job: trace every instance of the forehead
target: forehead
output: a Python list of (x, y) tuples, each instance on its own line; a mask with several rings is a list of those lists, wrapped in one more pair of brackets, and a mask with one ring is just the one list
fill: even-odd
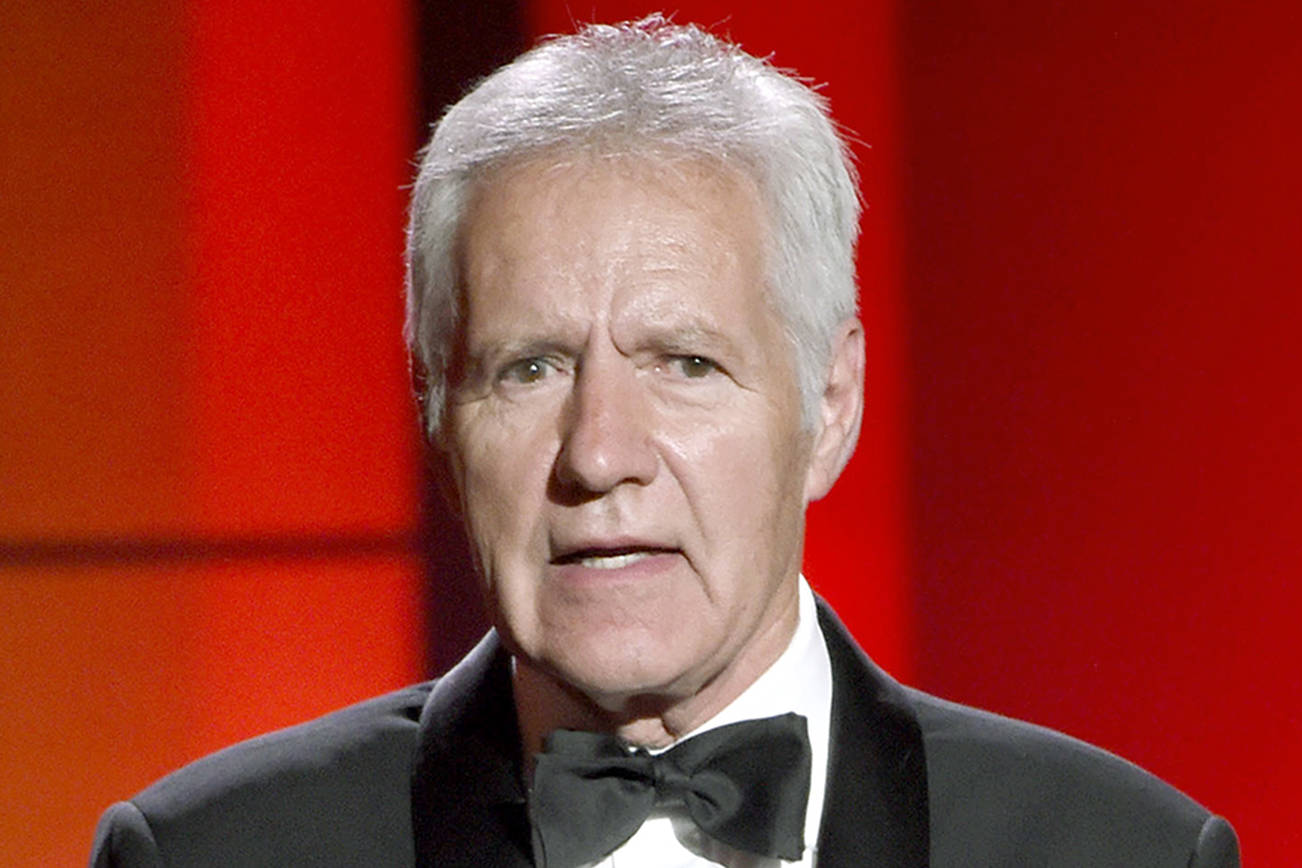
[[(486, 277), (526, 279), (536, 284), (552, 277), (563, 279), (580, 271), (587, 280), (613, 269), (624, 269), (623, 278), (654, 277), (657, 272), (690, 269), (713, 271), (736, 266), (739, 259), (762, 261), (766, 233), (757, 191), (749, 177), (716, 161), (682, 157), (603, 157), (580, 154), (563, 154), (536, 158), (495, 169), (473, 187), (461, 240), (462, 265), (472, 286)], [(526, 273), (531, 266), (543, 273)]]
[(551, 188), (561, 190), (582, 190), (585, 179), (597, 185), (611, 181), (619, 181), (648, 192), (659, 191), (668, 195), (696, 192), (698, 197), (683, 196), (684, 202), (714, 200), (740, 195), (758, 204), (758, 187), (749, 171), (722, 159), (684, 151), (668, 149), (624, 150), (576, 147), (549, 149), (489, 166), (472, 182), (470, 203), (472, 212), (476, 205), (499, 194), (531, 195)]

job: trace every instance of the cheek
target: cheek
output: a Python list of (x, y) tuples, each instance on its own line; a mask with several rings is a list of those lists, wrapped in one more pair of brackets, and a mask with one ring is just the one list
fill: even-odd
[(692, 510), (713, 547), (746, 547), (759, 557), (776, 529), (775, 522), (789, 521), (792, 501), (803, 502), (802, 453), (798, 432), (783, 430), (768, 413), (738, 414), (729, 420), (719, 417), (682, 430), (680, 436), (668, 436), (671, 465)]
[(539, 437), (491, 424), (464, 425), (458, 432), (459, 466), (457, 477), (468, 532), (485, 574), (491, 579), (497, 570), (519, 558), (535, 540), (546, 500), (546, 490), (554, 454)]

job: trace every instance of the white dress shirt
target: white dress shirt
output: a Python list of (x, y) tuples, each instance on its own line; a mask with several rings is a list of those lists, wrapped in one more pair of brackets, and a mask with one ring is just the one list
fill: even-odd
[(813, 593), (802, 576), (799, 581), (799, 621), (791, 642), (777, 660), (739, 696), (707, 722), (683, 736), (681, 740), (724, 725), (793, 712), (806, 717), (811, 749), (811, 785), (805, 820), (805, 849), (801, 859), (794, 862), (739, 852), (702, 834), (682, 808), (655, 811), (631, 838), (604, 859), (591, 864), (590, 868), (698, 868), (722, 865), (731, 868), (778, 868), (786, 865), (813, 868), (826, 784), (832, 687), (831, 665), (821, 630), (818, 626)]

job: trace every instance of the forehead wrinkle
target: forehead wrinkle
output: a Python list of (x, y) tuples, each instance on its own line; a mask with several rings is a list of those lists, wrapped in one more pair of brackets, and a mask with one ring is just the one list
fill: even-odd
[[(580, 293), (557, 293), (548, 289), (558, 284), (578, 285), (581, 279), (578, 273), (578, 257), (537, 256), (538, 251), (494, 243), (479, 247), (470, 259), (474, 268), (467, 273), (467, 287), (475, 286), (477, 291), (464, 293), (468, 312), (467, 327), (475, 343), (515, 346), (561, 336), (572, 336), (585, 330), (591, 309)], [(513, 228), (519, 238), (539, 237), (517, 226)], [(513, 221), (507, 220), (503, 224), (510, 227)]]
[[(693, 337), (720, 336), (720, 330), (702, 321), (702, 314), (681, 302), (677, 290), (686, 282), (705, 285), (714, 281), (727, 266), (718, 260), (737, 261), (734, 251), (720, 251), (720, 256), (704, 258), (692, 243), (660, 238), (649, 244), (644, 241), (621, 255), (600, 258), (583, 255), (584, 244), (568, 253), (549, 249), (549, 256), (511, 255), (506, 250), (480, 260), (476, 275), (478, 286), (491, 288), (489, 294), (477, 293), (483, 316), (476, 323), (485, 339), (496, 333), (575, 336), (609, 317), (622, 323), (647, 325), (667, 334), (672, 332)], [(511, 307), (499, 309), (490, 299), (500, 294), (512, 299)], [(574, 291), (556, 292), (547, 290), (554, 287), (572, 287)]]
[[(675, 159), (631, 156), (615, 160), (594, 160), (581, 154), (564, 153), (536, 155), (501, 167), (476, 181), (472, 210), (489, 199), (497, 200), (498, 224), (525, 238), (538, 240), (538, 252), (547, 253), (554, 226), (568, 216), (583, 222), (591, 217), (589, 210), (600, 213), (606, 201), (590, 199), (592, 186), (614, 183), (634, 192), (636, 196), (666, 201), (687, 212), (712, 211), (719, 200), (740, 195), (748, 204), (757, 225), (750, 227), (763, 247), (765, 215), (754, 180), (736, 167), (684, 153)], [(569, 263), (593, 246), (608, 246), (646, 261), (647, 268), (657, 267), (663, 251), (671, 268), (678, 257), (736, 258), (730, 244), (732, 233), (712, 231), (706, 240), (694, 234), (648, 237), (634, 221), (612, 224), (602, 218), (595, 237), (580, 237), (564, 256)], [(688, 233), (699, 232), (700, 226), (682, 227)]]
[[(744, 281), (763, 283), (763, 215), (747, 177), (697, 164), (680, 165), (672, 180), (648, 173), (646, 165), (623, 164), (624, 172), (610, 172), (611, 166), (601, 166), (593, 176), (574, 172), (575, 166), (524, 162), (479, 180), (470, 217), (488, 234), (470, 233), (475, 273), (466, 275), (478, 288), (477, 337), (527, 344), (536, 337), (553, 340), (565, 334), (565, 343), (584, 342), (592, 328), (627, 331), (671, 347), (703, 341), (736, 349), (735, 341), (727, 340), (728, 323), (710, 322), (711, 311), (689, 308), (675, 298), (685, 284), (701, 287), (708, 296), (714, 284), (732, 281), (732, 275), (745, 271)], [(599, 176), (626, 186), (637, 196), (669, 201), (683, 210), (656, 211), (657, 222), (649, 226), (633, 210), (630, 220), (607, 221), (599, 217), (604, 199), (590, 200), (588, 188)], [(705, 190), (742, 196), (754, 220), (748, 226), (718, 225), (715, 198), (700, 198)], [(585, 231), (567, 234), (565, 246), (558, 243), (556, 226), (565, 224), (585, 226)], [(768, 292), (760, 292), (760, 305), (769, 308)], [(493, 212), (491, 226), (473, 218), (488, 219), (486, 211)], [(696, 185), (684, 189), (689, 178)]]
[(728, 355), (735, 358), (742, 349), (723, 323), (716, 322), (711, 314), (688, 305), (663, 293), (636, 295), (631, 303), (617, 312), (611, 322), (611, 338), (622, 352), (631, 353), (640, 350), (653, 350), (673, 352), (699, 352)]
[[(488, 312), (472, 330), (472, 352), (479, 353), (511, 355), (531, 350), (562, 350), (574, 353), (585, 341), (592, 323), (582, 310), (567, 310), (555, 305), (537, 306), (526, 303), (517, 306), (507, 315), (497, 312)], [(529, 299), (539, 298), (530, 294)]]

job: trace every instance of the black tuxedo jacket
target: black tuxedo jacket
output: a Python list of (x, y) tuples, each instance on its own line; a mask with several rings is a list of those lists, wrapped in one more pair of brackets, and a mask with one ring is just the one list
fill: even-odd
[[(196, 762), (106, 812), (96, 831), (93, 866), (529, 866), (530, 841), (507, 656), (492, 633), (446, 676), (241, 744)], [(832, 726), (827, 789), (818, 850), (818, 868), (887, 868), (1015, 866), (1148, 866), (1174, 868), (1238, 865), (1237, 841), (1230, 826), (1163, 782), (1111, 754), (1054, 732), (940, 700), (893, 682), (859, 650), (830, 609), (820, 602), (819, 615), (833, 668)]]

